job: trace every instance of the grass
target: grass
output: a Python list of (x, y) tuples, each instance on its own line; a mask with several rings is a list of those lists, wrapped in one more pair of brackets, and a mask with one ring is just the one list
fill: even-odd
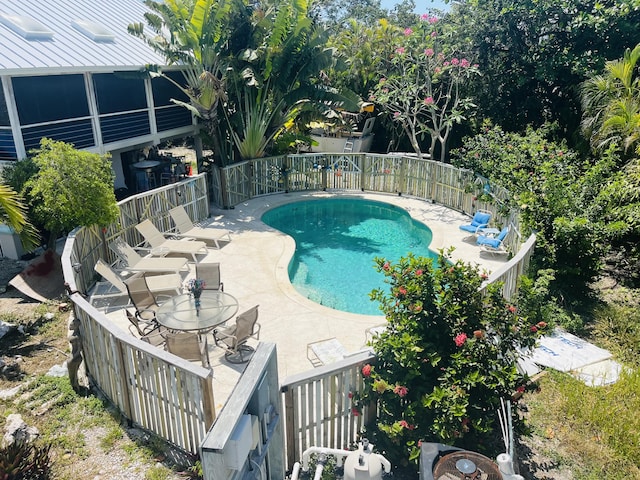
[(640, 409), (640, 315), (638, 309), (638, 292), (622, 289), (615, 292), (603, 292), (601, 305), (595, 308), (589, 324), (592, 340), (601, 347), (609, 349), (617, 360), (628, 366), (617, 382), (607, 387), (590, 387), (566, 374), (550, 371), (540, 381), (540, 388), (538, 392), (527, 394), (524, 398), (529, 410), (528, 422), (534, 434), (547, 440), (547, 444), (554, 445), (546, 453), (556, 464), (565, 466), (572, 471), (574, 478), (593, 480), (640, 479), (640, 417), (637, 413)]

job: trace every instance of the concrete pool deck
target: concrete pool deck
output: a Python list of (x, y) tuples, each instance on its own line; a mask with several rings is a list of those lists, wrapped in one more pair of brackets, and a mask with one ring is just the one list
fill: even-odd
[[(336, 338), (350, 354), (365, 348), (366, 343), (365, 330), (385, 323), (384, 316), (360, 315), (334, 310), (315, 303), (300, 295), (289, 282), (287, 267), (296, 246), (292, 238), (262, 223), (260, 219), (263, 213), (273, 207), (301, 200), (337, 197), (352, 197), (386, 202), (404, 209), (415, 219), (424, 223), (433, 231), (432, 251), (455, 246), (452, 258), (479, 265), (481, 270), (494, 271), (506, 263), (506, 256), (481, 254), (481, 250), (474, 244), (463, 240), (469, 235), (458, 229), (459, 225), (470, 222), (469, 217), (440, 205), (405, 196), (340, 191), (336, 192), (301, 192), (253, 198), (228, 210), (212, 209), (209, 226), (230, 230), (232, 240), (219, 250), (211, 249), (202, 262), (220, 262), (224, 291), (237, 298), (240, 306), (239, 313), (259, 304), (260, 341), (276, 343), (280, 381), (292, 375), (313, 369), (313, 365), (307, 357), (307, 344), (325, 339)], [(217, 409), (223, 404), (246, 365), (231, 365), (224, 360), (223, 349), (215, 347), (210, 337), (210, 358), (214, 373), (214, 392)], [(122, 319), (126, 328), (127, 323), (121, 311)]]

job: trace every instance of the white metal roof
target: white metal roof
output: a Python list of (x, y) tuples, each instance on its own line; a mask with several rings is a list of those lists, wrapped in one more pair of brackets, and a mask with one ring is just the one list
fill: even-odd
[[(147, 64), (164, 64), (164, 58), (156, 53), (141, 40), (129, 34), (126, 27), (131, 23), (144, 22), (143, 14), (148, 10), (141, 0), (1, 0), (0, 5), (0, 15), (29, 17), (38, 21), (54, 33), (52, 39), (27, 39), (0, 21), (0, 75), (28, 75), (125, 70), (137, 70)], [(113, 34), (113, 40), (97, 41), (90, 38), (78, 28), (73, 26), (74, 21), (100, 25), (107, 31)]]

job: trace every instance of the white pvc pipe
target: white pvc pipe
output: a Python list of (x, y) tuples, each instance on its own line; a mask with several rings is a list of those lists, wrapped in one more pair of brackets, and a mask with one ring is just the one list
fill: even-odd
[(300, 462), (295, 462), (293, 466), (291, 477), (291, 480), (298, 480), (299, 473), (301, 465), (300, 466)]
[(302, 468), (303, 472), (309, 472), (309, 459), (312, 454), (321, 454), (332, 455), (337, 458), (337, 466), (340, 467), (343, 461), (343, 457), (344, 457), (352, 453), (352, 451), (340, 449), (327, 448), (323, 447), (314, 447), (309, 448), (303, 452), (302, 461), (303, 461)]
[(324, 468), (324, 464), (322, 463), (318, 463), (316, 467), (315, 476), (314, 475), (314, 480), (321, 480), (322, 474)]

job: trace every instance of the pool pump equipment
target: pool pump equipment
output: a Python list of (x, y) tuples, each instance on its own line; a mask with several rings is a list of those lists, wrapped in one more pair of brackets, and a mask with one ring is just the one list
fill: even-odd
[[(298, 462), (294, 465), (291, 480), (296, 480), (304, 478), (313, 478), (313, 480), (320, 480), (324, 469), (330, 457), (335, 457), (335, 478), (346, 480), (381, 480), (384, 474), (390, 474), (391, 464), (385, 457), (379, 454), (373, 453), (373, 446), (364, 438), (355, 451), (318, 447), (311, 447), (303, 452), (302, 465)], [(309, 462), (312, 454), (317, 454), (315, 474), (311, 477)]]

